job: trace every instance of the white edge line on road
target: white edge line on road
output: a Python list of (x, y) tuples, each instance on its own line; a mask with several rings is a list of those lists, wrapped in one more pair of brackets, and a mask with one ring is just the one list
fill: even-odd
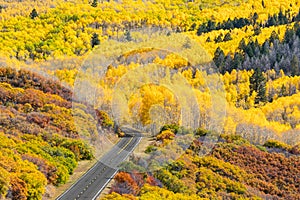
[[(60, 200), (63, 196), (73, 188), (76, 184), (77, 183), (86, 176), (87, 176), (89, 172), (95, 168), (99, 163), (101, 163), (105, 165), (106, 164), (101, 161), (102, 156), (99, 160), (98, 158), (96, 162), (86, 173), (85, 171), (85, 174), (75, 181), (71, 186), (72, 187), (70, 187), (64, 192), (56, 198), (56, 200)], [(109, 151), (110, 153), (110, 149), (107, 153), (106, 151), (106, 154), (102, 155), (105, 156)]]
[(83, 179), (87, 174), (99, 164), (98, 160), (99, 161), (98, 159), (97, 161), (92, 168), (91, 168), (86, 172), (85, 173), (85, 174), (78, 179), (73, 183), (69, 189), (68, 189), (57, 198), (56, 199), (56, 200), (60, 200), (63, 196), (73, 188), (76, 184), (77, 182), (78, 184), (79, 180)]
[[(114, 174), (108, 179), (102, 187), (96, 194), (92, 199), (93, 200), (94, 200), (99, 196), (102, 191), (111, 180), (116, 174), (118, 171), (118, 169), (114, 169), (116, 170)], [(130, 152), (128, 152), (128, 153), (124, 159), (121, 161), (124, 161), (129, 155), (130, 154), (131, 154), (136, 147), (140, 142), (142, 138), (141, 136), (138, 141)]]
[(136, 147), (140, 142), (142, 138), (143, 137), (139, 137), (139, 140), (138, 141), (132, 149), (132, 150), (128, 152), (128, 154), (123, 158), (125, 159), (121, 159), (123, 160), (120, 162), (122, 162), (126, 159), (127, 159), (128, 156), (134, 151)]
[[(91, 168), (82, 176), (71, 185), (71, 187), (64, 192), (59, 196), (55, 199), (57, 200), (60, 200), (63, 196), (73, 188), (79, 180), (83, 179), (87, 174), (88, 176), (88, 173), (98, 165), (100, 160), (97, 160), (97, 161), (92, 168)], [(116, 172), (110, 177), (101, 189), (97, 192), (96, 196), (94, 196), (92, 200), (95, 200), (101, 192), (106, 185), (110, 182), (111, 178), (113, 178), (116, 174), (118, 171), (118, 169), (116, 169)], [(140, 137), (138, 142), (137, 143), (134, 147), (122, 161), (124, 161), (129, 155), (136, 147), (139, 143), (141, 141), (142, 137)], [(100, 163), (102, 163), (101, 161)]]
[(118, 172), (117, 168), (116, 170), (112, 175), (105, 183), (96, 194), (92, 199), (93, 200), (94, 200), (99, 196), (102, 191), (111, 180), (116, 174)]

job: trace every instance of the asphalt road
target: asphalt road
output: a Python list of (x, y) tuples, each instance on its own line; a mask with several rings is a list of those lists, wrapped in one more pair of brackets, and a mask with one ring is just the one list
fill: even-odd
[(141, 140), (141, 134), (131, 133), (133, 134), (125, 134), (128, 136), (123, 138), (107, 153), (87, 172), (76, 182), (66, 191), (60, 196), (56, 200), (84, 200), (82, 199), (90, 200), (94, 200), (99, 196), (101, 192), (114, 176), (117, 173), (119, 164), (126, 159), (135, 148)]

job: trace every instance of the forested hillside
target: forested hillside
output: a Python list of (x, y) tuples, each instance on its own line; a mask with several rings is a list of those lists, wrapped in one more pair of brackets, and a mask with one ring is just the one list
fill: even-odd
[[(0, 133), (1, 141), (0, 148), (1, 194), (1, 198), (6, 197), (12, 199), (40, 199), (45, 192), (45, 188), (47, 184), (58, 186), (65, 183), (73, 172), (80, 160), (89, 160), (93, 158), (93, 151), (90, 145), (80, 137), (80, 134), (76, 129), (72, 115), (80, 115), (82, 122), (87, 123), (92, 116), (84, 115), (84, 110), (71, 110), (72, 105), (70, 97), (72, 92), (68, 89), (62, 86), (56, 81), (44, 78), (37, 74), (24, 70), (17, 71), (10, 68), (0, 68), (0, 107), (1, 111), (0, 128)], [(89, 132), (91, 138), (98, 133), (94, 132)], [(91, 120), (89, 129), (94, 126)]]
[[(144, 0), (48, 0), (42, 1), (20, 0), (0, 0), (0, 158), (0, 199), (34, 199), (51, 198), (47, 186), (58, 187), (67, 182), (81, 160), (91, 160), (96, 156), (95, 141), (99, 140), (99, 130), (118, 133), (123, 136), (110, 109), (115, 105), (116, 89), (121, 84), (126, 90), (146, 77), (142, 75), (152, 71), (140, 70), (141, 66), (154, 67), (165, 67), (164, 74), (182, 76), (185, 80), (176, 84), (188, 84), (195, 97), (195, 102), (191, 101), (184, 105), (180, 104), (179, 86), (175, 90), (167, 87), (169, 82), (141, 84), (127, 100), (125, 121), (134, 121), (136, 126), (151, 127), (160, 125), (152, 135), (144, 154), (162, 159), (159, 153), (168, 150), (171, 156), (182, 149), (172, 145), (181, 134), (185, 135), (190, 141), (178, 141), (182, 144), (189, 144), (182, 155), (164, 164), (160, 169), (148, 172), (138, 154), (134, 154), (116, 176), (110, 192), (103, 199), (300, 199), (299, 181), (300, 102), (300, 1), (274, 0)], [(181, 109), (187, 105), (199, 113), (195, 129), (181, 126), (185, 120)], [(92, 88), (82, 88), (83, 92), (99, 91), (87, 96), (80, 96), (76, 87), (84, 73), (89, 73), (89, 80)], [(103, 71), (102, 63), (92, 63), (99, 58), (91, 61), (94, 68), (87, 69), (90, 59), (99, 56), (117, 58)], [(202, 149), (207, 147), (205, 137), (211, 135), (217, 139), (206, 156), (202, 156)], [(216, 92), (210, 86), (214, 84), (212, 80), (220, 81), (220, 89)], [(163, 119), (154, 115), (163, 111), (168, 112)], [(158, 34), (159, 38), (153, 41), (148, 39)], [(210, 69), (218, 71), (217, 75), (212, 73)], [(199, 66), (193, 66), (200, 59)]]
[[(246, 140), (239, 136), (227, 135), (222, 135), (210, 155), (204, 157), (199, 155), (204, 142), (203, 137), (210, 132), (200, 130), (201, 134), (193, 142), (187, 151), (179, 159), (163, 168), (153, 173), (148, 173), (138, 168), (130, 172), (121, 172), (116, 175), (114, 183), (111, 188), (112, 194), (106, 195), (103, 199), (148, 199), (152, 198), (167, 199), (241, 199), (300, 199), (299, 181), (300, 165), (299, 150), (299, 145), (294, 147), (275, 141), (271, 140), (267, 142), (262, 146), (256, 146), (252, 145)], [(152, 147), (151, 151), (156, 151), (161, 147), (157, 141)], [(158, 136), (156, 141), (162, 140)]]

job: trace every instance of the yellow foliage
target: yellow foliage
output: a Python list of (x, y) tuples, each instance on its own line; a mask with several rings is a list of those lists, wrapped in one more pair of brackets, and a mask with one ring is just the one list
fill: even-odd
[[(221, 34), (225, 35), (228, 31), (222, 30), (215, 30), (208, 33), (205, 33), (200, 36), (195, 36), (194, 34), (190, 34), (192, 38), (200, 43), (203, 47), (209, 54), (209, 55), (213, 56), (216, 49), (219, 47), (224, 51), (225, 55), (229, 53), (233, 54), (236, 50), (237, 49), (242, 38), (244, 38), (246, 43), (250, 41), (250, 39), (254, 41), (257, 39), (259, 44), (264, 44), (262, 43), (271, 36), (272, 31), (274, 31), (279, 34), (279, 39), (282, 40), (286, 29), (286, 25), (273, 26), (269, 27), (261, 28), (261, 33), (256, 36), (252, 35), (254, 34), (253, 26), (251, 25), (240, 29), (234, 28), (230, 33), (232, 37), (232, 40), (224, 42), (216, 43), (212, 40)], [(209, 36), (212, 41), (213, 42), (206, 42), (206, 41)]]
[(235, 134), (236, 129), (236, 125), (237, 125), (232, 118), (233, 117), (227, 117), (225, 121), (224, 129), (224, 133), (227, 134)]
[(177, 101), (176, 98), (172, 92), (166, 88), (162, 86), (149, 85), (145, 85), (145, 86), (141, 88), (141, 97), (142, 97), (140, 110), (139, 114), (141, 121), (145, 124), (149, 124), (151, 119), (150, 116), (150, 108), (154, 105), (159, 105), (168, 113), (175, 112), (175, 117), (176, 115), (176, 110), (178, 109), (177, 105)]
[(156, 58), (154, 61), (154, 63), (169, 67), (173, 69), (177, 69), (183, 67), (188, 66), (188, 61), (185, 59), (173, 53), (169, 54), (168, 54), (165, 59)]
[(200, 198), (198, 195), (194, 194), (189, 195), (189, 194), (175, 193), (166, 189), (157, 187), (155, 186), (151, 186), (147, 184), (145, 184), (141, 190), (141, 194), (139, 198), (141, 200), (155, 199), (166, 200), (175, 200), (179, 199), (184, 200), (199, 200), (204, 198)]

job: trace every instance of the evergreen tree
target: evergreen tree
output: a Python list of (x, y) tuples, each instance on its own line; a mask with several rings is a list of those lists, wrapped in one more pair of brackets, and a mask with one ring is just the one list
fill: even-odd
[(258, 12), (255, 12), (252, 17), (252, 23), (255, 24), (256, 24), (257, 20), (259, 17), (257, 13)]
[(225, 55), (223, 51), (220, 47), (218, 47), (215, 52), (214, 55), (214, 56), (213, 60), (215, 64), (218, 68), (221, 73), (223, 73), (223, 67), (224, 63)]
[(98, 0), (93, 0), (92, 4), (90, 5), (93, 7), (97, 7), (98, 3)]
[(264, 42), (261, 49), (261, 53), (264, 55), (267, 55), (269, 53), (270, 47), (268, 40)]
[(35, 8), (31, 11), (31, 12), (29, 16), (30, 16), (31, 19), (33, 19), (39, 16), (38, 15), (38, 14)]
[(206, 42), (211, 42), (211, 38), (208, 36), (206, 40)]
[(232, 69), (238, 69), (238, 70), (242, 69), (242, 65), (244, 58), (242, 54), (243, 53), (237, 52), (235, 52), (232, 65)]
[(253, 41), (251, 41), (246, 45), (245, 52), (250, 58), (254, 57), (255, 53), (255, 46)]
[(278, 14), (278, 24), (282, 25), (283, 24), (287, 24), (288, 23), (288, 19), (287, 18), (283, 13), (281, 9), (280, 8), (280, 12)]
[(293, 29), (295, 33), (296, 36), (299, 37), (300, 37), (300, 26), (299, 22), (296, 22), (294, 25)]
[(267, 27), (276, 25), (276, 21), (274, 17), (274, 16), (269, 15), (267, 23)]
[(242, 51), (245, 51), (246, 47), (246, 43), (244, 38), (243, 37), (239, 44), (238, 49)]
[(291, 75), (294, 76), (299, 75), (299, 60), (297, 56), (295, 55), (294, 54), (291, 62)]
[(226, 42), (224, 41), (228, 41), (232, 40), (231, 34), (229, 32), (227, 33), (226, 34), (224, 37), (223, 41)]
[(203, 33), (207, 32), (207, 28), (205, 24), (201, 24), (197, 30), (197, 35), (199, 36)]
[(300, 8), (297, 14), (294, 19), (294, 21), (300, 21)]
[(221, 35), (218, 35), (217, 39), (216, 37), (214, 41), (217, 43), (219, 43), (223, 41), (222, 38), (223, 34), (219, 34)]
[(100, 44), (99, 35), (97, 33), (93, 33), (91, 41), (91, 45), (93, 49), (94, 47), (95, 46)]
[(126, 42), (127, 41), (132, 41), (132, 39), (131, 34), (129, 30), (126, 30), (125, 35)]
[(207, 27), (208, 31), (215, 30), (216, 28), (215, 22), (211, 20), (210, 19), (207, 23)]
[(284, 38), (284, 43), (289, 44), (290, 48), (292, 46), (294, 39), (294, 35), (295, 33), (293, 29), (290, 29), (288, 28), (285, 33)]
[(257, 95), (255, 99), (255, 103), (258, 104), (259, 102), (263, 102), (263, 103), (267, 101), (266, 92), (266, 80), (262, 73), (260, 68), (256, 68), (254, 71), (253, 75), (250, 78), (250, 89), (251, 95), (254, 91), (258, 94)]
[(196, 24), (194, 22), (189, 29), (189, 31), (194, 31), (196, 28)]
[(230, 30), (230, 29), (234, 29), (234, 25), (232, 20), (229, 18), (228, 19), (226, 23), (225, 22), (224, 28)]
[(237, 28), (241, 28), (245, 26), (246, 24), (245, 19), (244, 18), (240, 18), (240, 19), (235, 18), (234, 21), (234, 26)]
[(279, 40), (279, 37), (277, 33), (273, 30), (269, 39), (270, 43), (273, 43), (274, 45), (275, 40)]
[(254, 28), (254, 35), (259, 35), (261, 33), (261, 29), (259, 25), (255, 25)]

